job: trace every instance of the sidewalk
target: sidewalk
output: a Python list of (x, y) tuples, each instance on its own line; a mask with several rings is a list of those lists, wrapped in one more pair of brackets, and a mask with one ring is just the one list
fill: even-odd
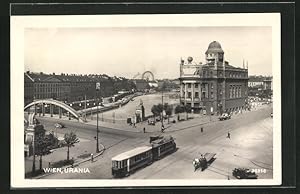
[[(170, 132), (182, 130), (196, 126), (200, 126), (206, 124), (210, 122), (215, 122), (219, 120), (219, 115), (210, 115), (212, 116), (207, 115), (191, 114), (192, 113), (188, 114), (189, 118), (190, 119), (178, 122), (177, 120), (177, 116), (175, 115), (170, 118), (170, 122), (168, 125), (167, 118), (164, 122), (165, 129), (165, 133)], [(155, 126), (151, 125), (148, 125), (147, 121), (141, 122), (142, 123), (137, 123), (135, 127), (129, 125), (124, 122), (124, 124), (114, 123), (105, 122), (99, 121), (99, 126), (101, 126), (118, 130), (121, 130), (133, 132), (143, 132), (143, 128), (145, 127), (146, 131), (146, 133), (154, 133), (161, 132), (161, 122), (156, 122)], [(253, 110), (252, 111), (248, 111), (244, 110), (239, 113), (234, 113), (231, 118), (235, 118), (240, 116), (249, 112), (256, 111), (271, 106), (270, 104), (268, 105), (261, 105), (257, 107)], [(96, 120), (89, 120), (88, 119), (87, 124), (96, 125)], [(186, 118), (185, 113), (181, 114), (181, 118)], [(176, 123), (172, 123), (173, 120), (176, 120)]]
[[(84, 161), (92, 159), (91, 158), (91, 154), (92, 152), (94, 156), (98, 156), (97, 155), (95, 148), (95, 141), (81, 138), (79, 137), (80, 142), (76, 143), (74, 147), (70, 147), (70, 151), (69, 155), (70, 159), (74, 158), (74, 165), (81, 163)], [(67, 159), (67, 147), (61, 147), (63, 148), (59, 148), (52, 150), (53, 152), (49, 154), (42, 157), (42, 167), (45, 168), (49, 167), (49, 163), (52, 164), (61, 160), (63, 160)], [(25, 158), (25, 173), (30, 172), (32, 171), (33, 156), (31, 156)], [(39, 156), (36, 156), (36, 161), (35, 165), (37, 170), (39, 169)], [(99, 144), (100, 148), (100, 152), (101, 151), (105, 149), (103, 145)], [(58, 137), (63, 137), (63, 134), (57, 134)]]
[[(197, 116), (199, 115), (192, 116), (192, 114), (189, 114), (189, 118), (188, 120), (184, 120), (179, 122), (173, 117), (168, 120), (170, 120), (169, 125), (167, 120), (168, 119), (164, 120), (165, 133), (168, 132), (176, 131), (181, 130), (195, 126), (202, 125), (207, 123), (216, 121), (218, 120), (218, 116), (214, 116), (212, 115), (211, 117), (206, 115), (202, 116)], [(157, 121), (155, 125), (148, 125), (148, 122), (146, 121), (141, 122), (136, 124), (135, 127), (124, 122), (124, 124), (116, 123), (111, 123), (99, 121), (99, 126), (120, 130), (134, 132), (143, 132), (143, 128), (145, 128), (146, 133), (154, 133), (161, 132), (161, 121)], [(85, 124), (96, 125), (96, 120), (91, 120), (93, 121), (87, 121), (87, 123)], [(177, 121), (175, 122), (177, 123), (172, 123), (173, 120)], [(184, 118), (186, 117), (181, 117)]]
[[(189, 118), (188, 120), (184, 120), (179, 122), (177, 120), (177, 116), (175, 115), (170, 118), (170, 122), (169, 125), (167, 119), (164, 120), (164, 124), (165, 130), (164, 132), (170, 132), (175, 131), (182, 130), (196, 126), (200, 126), (208, 123), (218, 121), (218, 115), (210, 115), (212, 116), (207, 115), (191, 114), (192, 113), (188, 114)], [(156, 122), (155, 126), (151, 125), (148, 125), (147, 121), (144, 121), (135, 125), (135, 127), (131, 126), (124, 121), (124, 125), (123, 123), (117, 123), (105, 122), (101, 121), (101, 118), (99, 118), (98, 123), (100, 127), (111, 128), (111, 129), (120, 130), (139, 133), (143, 132), (143, 128), (145, 128), (146, 133), (156, 133), (161, 132), (161, 123), (160, 121)], [(249, 111), (243, 110), (242, 112), (238, 113), (233, 113), (232, 118), (238, 117), (243, 114), (247, 114), (249, 112), (256, 111), (267, 107), (272, 105), (268, 104), (270, 105), (262, 105), (257, 107), (251, 111)], [(91, 125), (95, 125), (96, 127), (97, 122), (98, 121), (94, 120), (87, 119), (87, 121), (85, 124)], [(79, 121), (73, 119), (69, 120), (68, 117), (63, 117), (59, 120), (67, 120), (72, 122), (77, 122)], [(186, 117), (184, 113), (179, 117), (183, 119), (187, 118)], [(57, 115), (53, 115), (52, 119), (59, 119)], [(50, 117), (50, 115), (45, 113), (45, 117)], [(177, 121), (175, 122), (177, 123), (172, 123), (173, 120)]]

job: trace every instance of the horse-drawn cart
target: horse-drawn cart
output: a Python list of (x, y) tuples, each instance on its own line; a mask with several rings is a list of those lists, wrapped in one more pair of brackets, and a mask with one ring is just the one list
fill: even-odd
[(194, 170), (195, 171), (199, 168), (201, 168), (201, 171), (205, 170), (208, 166), (209, 165), (214, 161), (214, 158), (216, 154), (214, 153), (207, 153), (203, 154), (205, 155), (201, 154), (200, 158), (196, 158), (193, 160)]

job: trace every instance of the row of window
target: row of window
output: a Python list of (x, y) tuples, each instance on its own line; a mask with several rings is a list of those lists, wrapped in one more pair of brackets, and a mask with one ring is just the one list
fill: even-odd
[(40, 87), (70, 87), (70, 84), (60, 83), (36, 83), (35, 86)]
[[(185, 83), (187, 84), (183, 84), (183, 87), (185, 87), (185, 85), (186, 85), (188, 89), (192, 88), (192, 83)], [(201, 83), (201, 90), (205, 90), (207, 86), (207, 83), (203, 83), (202, 85)], [(194, 83), (194, 88), (199, 88), (199, 83)], [(213, 84), (211, 84), (211, 88), (213, 89)]]
[[(192, 88), (192, 83), (188, 83), (184, 84), (183, 82), (183, 86), (184, 88), (186, 84), (187, 88)], [(194, 83), (194, 88), (198, 88), (199, 86), (199, 84), (198, 83)]]
[(241, 86), (230, 85), (229, 92), (229, 98), (237, 98), (242, 97)]
[[(192, 92), (187, 92), (187, 98), (192, 98)], [(194, 92), (194, 98), (199, 98), (199, 92)], [(185, 92), (183, 92), (183, 96), (185, 96)]]
[(125, 167), (127, 167), (127, 160), (122, 160), (124, 161), (112, 161), (112, 167), (114, 168), (118, 168), (119, 169)]
[(69, 91), (66, 87), (65, 89), (61, 88), (35, 88), (34, 91), (36, 94), (39, 93), (56, 93), (69, 92)]
[(172, 147), (173, 145), (173, 143), (171, 142), (167, 142), (169, 143), (166, 143), (160, 146), (160, 152), (164, 152), (163, 151), (168, 149)]
[[(246, 73), (242, 72), (230, 72), (229, 74), (225, 74), (229, 76), (227, 77), (234, 78), (239, 78), (246, 77), (247, 75)], [(213, 77), (213, 71), (207, 72), (209, 71), (203, 71), (202, 74), (203, 77), (207, 77), (209, 76), (208, 74), (210, 73), (210, 77)], [(219, 72), (218, 75), (219, 77), (223, 77), (223, 72)]]
[(37, 99), (52, 98), (56, 98), (60, 95), (57, 94), (51, 93), (46, 93), (48, 94), (42, 93), (44, 94), (36, 94), (35, 97)]
[(130, 159), (130, 163), (133, 164), (145, 159), (150, 157), (151, 153), (152, 152), (149, 151), (145, 152), (141, 154), (135, 156), (131, 158)]
[[(237, 98), (242, 97), (242, 86), (240, 85), (236, 86), (234, 85), (230, 85), (229, 92), (229, 98)], [(204, 98), (208, 98), (208, 94), (207, 90), (203, 90), (202, 92), (202, 96), (200, 97)], [(188, 98), (192, 98), (192, 92), (187, 92), (187, 96), (186, 97)], [(194, 98), (199, 98), (199, 92), (194, 92)], [(213, 99), (214, 97), (214, 92), (212, 91), (210, 93), (210, 98)], [(221, 95), (222, 95), (222, 91), (220, 88), (219, 93)], [(185, 97), (185, 92), (183, 90), (183, 97)], [(213, 85), (211, 85), (212, 90), (213, 88)]]
[(236, 78), (246, 77), (246, 73), (236, 72), (230, 72), (229, 75), (229, 77)]

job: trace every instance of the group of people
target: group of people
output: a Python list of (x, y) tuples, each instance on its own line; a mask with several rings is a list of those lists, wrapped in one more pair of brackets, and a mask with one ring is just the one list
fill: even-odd
[(134, 128), (136, 128), (136, 126), (135, 122), (131, 122), (128, 124)]

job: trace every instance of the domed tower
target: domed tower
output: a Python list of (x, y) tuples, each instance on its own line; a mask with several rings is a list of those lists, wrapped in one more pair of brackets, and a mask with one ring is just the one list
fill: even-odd
[(210, 65), (215, 65), (219, 64), (223, 65), (224, 59), (224, 51), (223, 51), (220, 43), (216, 41), (214, 41), (210, 43), (206, 52), (205, 51), (206, 57), (206, 63)]

